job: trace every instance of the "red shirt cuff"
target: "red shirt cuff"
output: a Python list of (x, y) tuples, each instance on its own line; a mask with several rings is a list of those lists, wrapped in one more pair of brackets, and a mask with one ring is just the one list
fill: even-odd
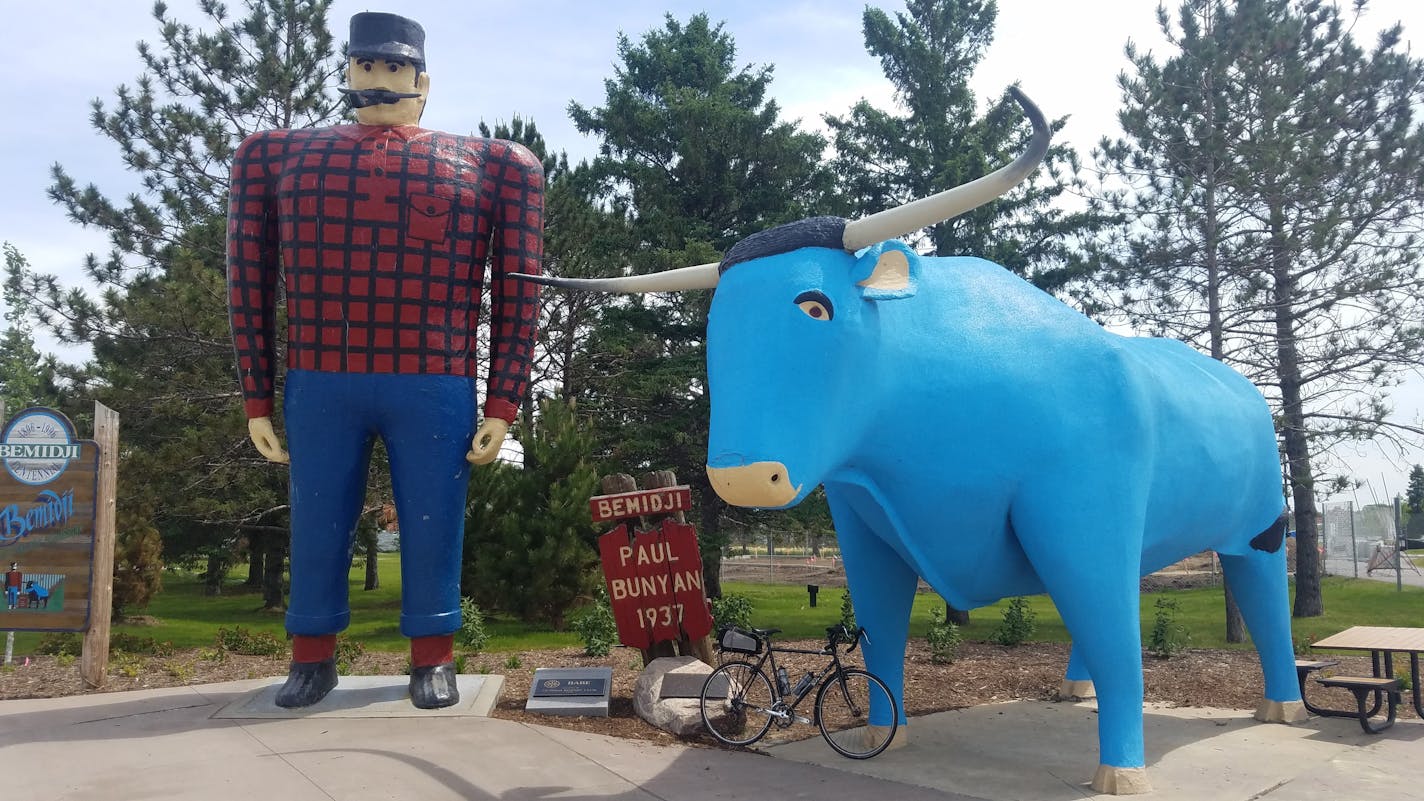
[(252, 419), (272, 416), (274, 404), (271, 398), (264, 399), (249, 399), (245, 401), (245, 412), (248, 419)]
[(484, 409), (484, 417), (501, 419), (512, 424), (516, 419), (518, 412), (518, 406), (502, 399), (487, 399)]

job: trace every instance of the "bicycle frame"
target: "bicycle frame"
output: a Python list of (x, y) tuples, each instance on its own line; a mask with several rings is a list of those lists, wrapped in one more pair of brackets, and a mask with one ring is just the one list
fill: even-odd
[[(770, 635), (766, 639), (767, 649), (754, 664), (754, 669), (759, 672), (764, 672), (764, 667), (769, 663), (769, 673), (764, 674), (770, 679), (773, 704), (786, 703), (785, 713), (772, 709), (760, 710), (779, 719), (786, 719), (806, 697), (813, 694), (826, 679), (842, 671), (844, 667), (839, 658), (838, 644), (829, 644), (824, 648), (813, 650), (773, 646)], [(813, 673), (814, 679), (791, 700), (782, 691), (779, 685), (775, 653), (790, 654), (800, 654), (818, 656), (831, 656), (831, 661), (819, 671)], [(847, 652), (858, 646), (861, 637), (865, 636), (864, 629), (860, 629)]]

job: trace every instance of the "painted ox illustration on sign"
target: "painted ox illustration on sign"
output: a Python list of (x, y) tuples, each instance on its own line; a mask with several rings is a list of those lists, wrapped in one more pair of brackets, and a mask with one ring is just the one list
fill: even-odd
[[(707, 333), (711, 412), (708, 473), (717, 493), (735, 506), (792, 507), (822, 484), (831, 508), (858, 620), (872, 634), (865, 661), (903, 701), (903, 660), (917, 576), (957, 607), (968, 610), (1008, 597), (1048, 592), (1074, 640), (1065, 679), (1081, 689), (1090, 679), (1098, 697), (1100, 764), (1092, 785), (1100, 792), (1131, 793), (1148, 789), (1144, 762), (1139, 577), (1204, 549), (1216, 550), (1260, 655), (1266, 692), (1256, 717), (1279, 723), (1303, 719), (1289, 627), (1280, 472), (1271, 414), (1259, 391), (1239, 374), (1177, 341), (1117, 336), (997, 265), (973, 257), (924, 258), (892, 238), (949, 219), (1005, 193), (1034, 170), (1048, 149), (1049, 130), (1038, 108), (1013, 89), (1035, 130), (1027, 150), (1008, 166), (962, 187), (857, 221), (817, 217), (753, 235), (734, 246), (722, 262), (651, 275), (589, 280), (546, 278), (548, 284), (597, 291), (647, 292), (715, 287)], [(888, 723), (888, 710), (872, 710), (871, 724)]]

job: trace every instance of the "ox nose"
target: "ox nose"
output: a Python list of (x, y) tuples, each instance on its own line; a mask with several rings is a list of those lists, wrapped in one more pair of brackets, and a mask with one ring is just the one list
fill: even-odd
[(719, 496), (732, 505), (746, 507), (780, 507), (791, 503), (800, 492), (800, 486), (792, 484), (787, 468), (781, 462), (765, 461), (740, 466), (720, 468), (708, 466), (707, 473), (713, 487)]

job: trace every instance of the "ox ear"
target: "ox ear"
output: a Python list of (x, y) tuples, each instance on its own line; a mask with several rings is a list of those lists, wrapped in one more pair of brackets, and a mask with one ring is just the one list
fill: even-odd
[(862, 291), (862, 297), (867, 300), (890, 300), (911, 297), (916, 294), (920, 258), (903, 243), (896, 239), (876, 244), (861, 252), (853, 269), (853, 277)]

